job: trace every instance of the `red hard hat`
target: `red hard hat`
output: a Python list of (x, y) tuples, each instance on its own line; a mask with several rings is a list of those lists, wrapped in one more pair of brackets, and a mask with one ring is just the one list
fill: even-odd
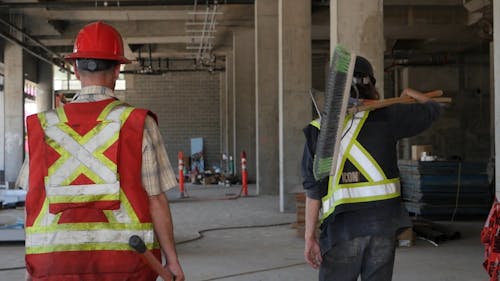
[(113, 60), (123, 64), (131, 63), (131, 61), (124, 57), (124, 51), (122, 38), (118, 31), (111, 26), (106, 24), (101, 21), (91, 23), (83, 27), (78, 34), (74, 44), (73, 53), (66, 56), (65, 58), (69, 60), (73, 60), (82, 58), (93, 59)]

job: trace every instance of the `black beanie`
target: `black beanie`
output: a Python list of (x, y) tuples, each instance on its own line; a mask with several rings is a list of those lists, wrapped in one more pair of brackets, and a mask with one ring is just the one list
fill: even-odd
[(375, 85), (376, 80), (375, 80), (372, 66), (369, 61), (365, 58), (361, 56), (357, 56), (356, 58), (354, 72), (354, 77), (364, 77), (369, 76), (372, 81), (373, 84)]

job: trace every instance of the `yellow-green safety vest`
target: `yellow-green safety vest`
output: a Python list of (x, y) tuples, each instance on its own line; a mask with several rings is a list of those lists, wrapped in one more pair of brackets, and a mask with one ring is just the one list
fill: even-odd
[[(388, 179), (382, 169), (366, 149), (357, 141), (357, 137), (369, 115), (369, 111), (363, 111), (353, 115), (351, 114), (345, 118), (342, 136), (344, 136), (340, 142), (339, 154), (337, 164), (334, 175), (329, 177), (328, 192), (322, 199), (322, 220), (326, 219), (328, 216), (334, 212), (336, 206), (347, 203), (355, 203), (368, 202), (395, 198), (400, 196), (400, 182), (399, 178)], [(346, 183), (342, 184), (340, 182), (343, 169), (348, 159), (368, 181), (364, 182)], [(320, 130), (320, 122), (317, 118), (309, 123)], [(352, 122), (349, 126), (346, 125)]]

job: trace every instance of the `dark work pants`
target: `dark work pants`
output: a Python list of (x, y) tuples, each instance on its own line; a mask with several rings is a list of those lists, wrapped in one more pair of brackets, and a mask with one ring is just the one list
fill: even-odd
[(363, 236), (346, 241), (342, 241), (333, 246), (323, 257), (323, 261), (320, 267), (319, 274), (319, 281), (357, 281), (360, 275), (362, 281), (388, 281), (392, 280), (395, 252), (396, 240), (394, 236)]

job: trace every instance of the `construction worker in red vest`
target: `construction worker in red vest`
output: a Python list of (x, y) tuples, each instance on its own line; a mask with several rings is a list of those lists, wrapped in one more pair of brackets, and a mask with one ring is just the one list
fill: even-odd
[[(411, 225), (408, 214), (403, 208), (400, 193), (400, 184), (396, 148), (397, 141), (403, 138), (413, 136), (427, 129), (440, 115), (441, 110), (440, 105), (418, 91), (411, 89), (405, 89), (400, 96), (408, 96), (416, 100), (416, 104), (397, 104), (387, 107), (370, 111), (362, 111), (346, 117), (343, 129), (336, 172), (330, 176), (318, 181), (313, 176), (313, 161), (320, 129), (320, 121), (313, 120), (304, 130), (306, 138), (302, 163), (303, 186), (306, 192), (305, 237), (304, 258), (310, 266), (319, 270), (319, 281), (390, 281), (392, 277), (395, 253), (396, 233), (402, 227), (407, 227)], [(378, 100), (379, 95), (375, 87), (376, 82), (370, 62), (363, 57), (357, 56), (355, 63), (351, 92), (352, 99)], [(321, 234), (316, 238), (316, 227), (321, 209)]]
[(128, 244), (130, 236), (136, 235), (142, 238), (148, 250), (161, 262), (163, 253), (166, 260), (164, 267), (176, 281), (184, 280), (184, 274), (179, 262), (175, 247), (171, 214), (165, 191), (177, 185), (154, 115), (147, 110), (134, 108), (115, 98), (113, 92), (120, 70), (120, 64), (131, 63), (124, 56), (123, 43), (120, 34), (112, 27), (102, 22), (94, 22), (82, 28), (76, 38), (73, 52), (65, 58), (73, 63), (76, 77), (80, 80), (82, 88), (70, 103), (56, 109), (29, 116), (27, 120), (29, 151), (29, 173), (28, 194), (26, 200), (26, 263), (28, 280), (58, 281), (87, 280), (113, 281), (117, 280), (150, 281), (156, 280), (158, 275)]

